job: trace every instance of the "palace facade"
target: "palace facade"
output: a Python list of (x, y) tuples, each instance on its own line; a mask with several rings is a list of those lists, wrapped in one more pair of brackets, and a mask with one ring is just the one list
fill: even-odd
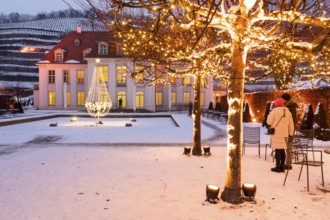
[[(132, 60), (122, 55), (119, 46), (111, 32), (83, 32), (78, 26), (77, 30), (68, 34), (50, 51), (37, 63), (39, 70), (39, 84), (34, 90), (34, 106), (39, 109), (58, 110), (62, 109), (73, 110), (86, 110), (85, 103), (92, 79), (93, 73), (102, 74), (112, 101), (112, 110), (119, 109), (119, 104), (118, 100), (122, 99), (122, 109), (137, 111), (163, 111), (180, 110), (186, 108), (190, 102), (193, 102), (193, 77), (186, 77), (182, 79), (177, 79), (170, 85), (155, 84), (151, 86), (144, 83), (143, 80), (138, 80), (129, 76), (132, 69), (136, 68)], [(208, 88), (201, 88), (201, 108), (207, 108), (209, 103), (213, 100), (213, 81), (210, 76)]]

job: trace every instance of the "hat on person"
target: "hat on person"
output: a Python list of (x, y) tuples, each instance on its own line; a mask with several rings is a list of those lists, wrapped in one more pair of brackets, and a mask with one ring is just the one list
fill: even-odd
[(275, 106), (278, 107), (284, 107), (285, 100), (283, 98), (279, 98), (275, 100)]
[(285, 93), (280, 97), (287, 101), (289, 101), (291, 99), (291, 95), (287, 93)]

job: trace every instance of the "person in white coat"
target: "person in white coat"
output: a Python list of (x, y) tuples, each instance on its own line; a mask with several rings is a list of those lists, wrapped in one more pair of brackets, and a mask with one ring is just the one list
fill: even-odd
[(294, 132), (294, 125), (291, 113), (287, 107), (285, 107), (285, 100), (281, 98), (275, 100), (274, 104), (275, 108), (270, 112), (267, 118), (267, 123), (270, 127), (275, 128), (275, 134), (270, 136), (270, 140), (271, 148), (275, 149), (275, 154), (276, 166), (273, 168), (271, 168), (271, 171), (276, 172), (284, 172), (284, 166), (286, 157), (285, 150), (287, 149), (286, 142), (285, 138), (289, 136), (293, 136)]

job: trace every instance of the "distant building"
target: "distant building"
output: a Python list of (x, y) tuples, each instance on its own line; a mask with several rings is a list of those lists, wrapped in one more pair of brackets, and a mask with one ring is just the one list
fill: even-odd
[[(91, 84), (93, 73), (97, 69), (98, 74), (103, 74), (112, 103), (112, 110), (119, 109), (119, 104), (118, 100), (122, 99), (122, 109), (137, 111), (159, 111), (180, 110), (183, 108), (188, 108), (188, 104), (193, 101), (193, 78), (178, 79), (170, 85), (166, 85), (156, 84), (155, 86), (145, 85), (143, 81), (135, 79), (129, 76), (130, 70), (136, 68), (132, 60), (122, 55), (115, 39), (111, 32), (83, 32), (79, 26), (78, 31), (71, 32), (67, 35), (50, 51), (37, 63), (39, 70), (39, 85), (34, 88), (34, 104), (37, 109), (62, 109), (75, 110), (86, 110), (84, 104)], [(201, 107), (205, 108), (213, 98), (213, 82), (211, 77), (208, 89), (202, 88), (201, 97)], [(100, 60), (97, 64), (96, 59)]]

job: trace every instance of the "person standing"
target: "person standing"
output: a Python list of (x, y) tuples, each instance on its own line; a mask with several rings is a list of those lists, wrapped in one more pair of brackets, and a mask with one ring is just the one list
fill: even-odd
[(119, 109), (122, 109), (122, 99), (121, 97), (118, 101), (119, 105)]
[(297, 119), (297, 111), (296, 109), (298, 108), (298, 104), (293, 100), (290, 94), (286, 93), (285, 93), (280, 97), (283, 98), (285, 101), (285, 105), (289, 110), (291, 113), (293, 120), (295, 128), (297, 125), (298, 120)]
[(276, 166), (273, 168), (271, 168), (271, 171), (276, 172), (284, 172), (284, 168), (286, 157), (285, 151), (287, 148), (285, 137), (286, 138), (289, 136), (293, 136), (294, 132), (294, 125), (292, 117), (289, 110), (285, 105), (285, 100), (281, 98), (276, 99), (274, 103), (275, 107), (269, 114), (267, 118), (267, 123), (271, 128), (275, 128), (275, 134), (270, 136), (271, 148), (275, 150), (275, 154)]
[[(286, 93), (285, 93), (280, 97), (283, 98), (285, 101), (285, 105), (289, 110), (291, 113), (293, 119), (294, 127), (296, 130), (298, 120), (297, 119), (297, 111), (298, 105), (292, 98), (290, 94)], [(292, 169), (291, 154), (290, 156), (291, 149), (287, 149), (285, 169)]]

